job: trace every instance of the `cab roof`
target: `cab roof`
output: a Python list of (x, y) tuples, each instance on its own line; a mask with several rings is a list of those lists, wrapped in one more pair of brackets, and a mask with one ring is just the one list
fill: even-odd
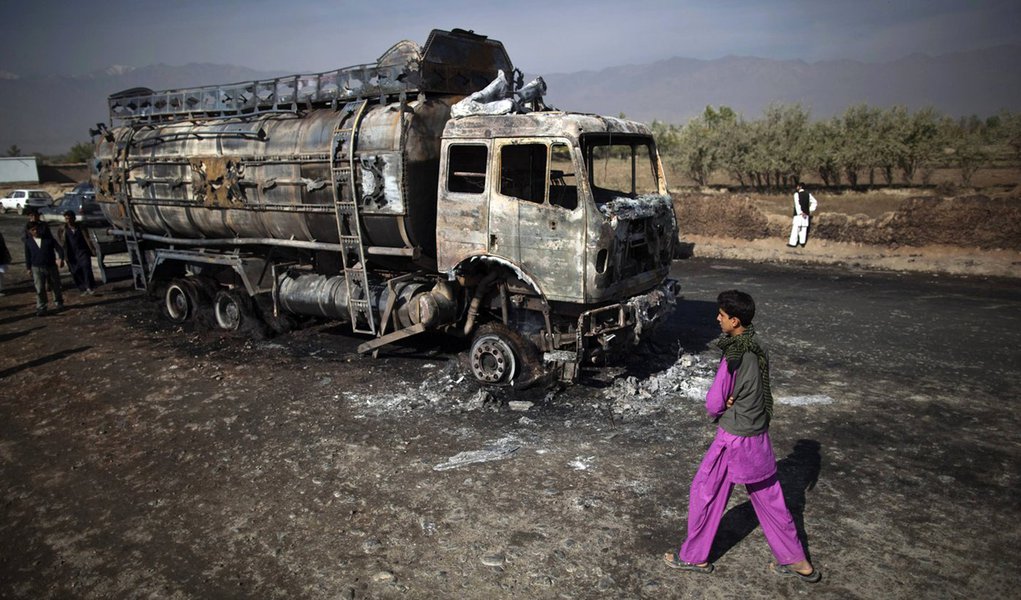
[(444, 138), (456, 139), (502, 137), (552, 137), (561, 136), (577, 139), (588, 133), (602, 133), (651, 136), (651, 130), (645, 124), (624, 119), (588, 114), (557, 111), (544, 111), (521, 114), (491, 115), (474, 115), (451, 119), (446, 125), (444, 132)]

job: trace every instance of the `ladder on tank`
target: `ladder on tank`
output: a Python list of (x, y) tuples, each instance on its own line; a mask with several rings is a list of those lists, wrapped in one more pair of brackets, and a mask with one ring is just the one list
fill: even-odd
[[(361, 228), (361, 219), (359, 214), (358, 171), (355, 166), (355, 149), (357, 145), (359, 127), (368, 103), (367, 98), (359, 101), (347, 103), (342, 110), (348, 116), (339, 120), (334, 130), (331, 148), (331, 161), (332, 185), (350, 319), (353, 332), (377, 335), (377, 330), (365, 261), (366, 253)], [(360, 293), (356, 299), (355, 293), (358, 289)]]
[(140, 236), (138, 235), (131, 205), (129, 192), (120, 191), (118, 195), (118, 202), (125, 214), (128, 227), (125, 242), (128, 251), (134, 289), (141, 291), (148, 291), (148, 269), (145, 257), (145, 251), (140, 244)]
[(133, 129), (131, 134), (118, 149), (118, 156), (124, 157), (124, 164), (111, 166), (115, 169), (121, 169), (120, 184), (115, 193), (116, 201), (125, 218), (127, 228), (125, 242), (128, 252), (134, 289), (141, 291), (149, 291), (149, 274), (145, 251), (140, 242), (141, 238), (136, 223), (130, 195), (130, 168), (127, 161), (134, 134), (138, 129)]

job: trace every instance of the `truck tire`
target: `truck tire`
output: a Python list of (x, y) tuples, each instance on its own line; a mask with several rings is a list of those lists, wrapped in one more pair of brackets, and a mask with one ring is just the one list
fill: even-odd
[(203, 293), (192, 281), (186, 278), (178, 278), (170, 281), (163, 292), (163, 314), (171, 323), (181, 324), (195, 317), (204, 300), (208, 302)]
[(281, 310), (278, 314), (274, 315), (272, 298), (266, 294), (260, 294), (253, 298), (253, 304), (257, 315), (267, 328), (266, 334), (285, 334), (291, 331), (297, 327), (297, 323), (294, 317), (287, 313)]
[(214, 314), (216, 325), (221, 329), (227, 331), (240, 331), (254, 319), (250, 297), (242, 291), (225, 289), (217, 292), (213, 304)]
[(477, 330), (470, 348), (468, 359), (472, 373), (479, 382), (489, 385), (527, 387), (535, 382), (541, 373), (541, 362), (536, 347), (502, 323), (494, 322), (485, 324)]

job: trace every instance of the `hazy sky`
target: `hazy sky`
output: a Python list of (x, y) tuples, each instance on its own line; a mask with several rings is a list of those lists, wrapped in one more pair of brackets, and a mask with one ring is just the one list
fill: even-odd
[(197, 62), (241, 65), (261, 70), (317, 72), (374, 60), (394, 43), (406, 38), (423, 44), (430, 30), (460, 27), (503, 41), (516, 67), (535, 73), (565, 72), (651, 62), (676, 56), (709, 59), (735, 55), (814, 61), (845, 58), (870, 62), (892, 60), (917, 52), (935, 54), (1007, 44), (1021, 44), (1021, 3), (1016, 0), (725, 0), (705, 1), (611, 0), (514, 0), (502, 2), (435, 0), (425, 2), (282, 0), (7, 0), (0, 4), (0, 18), (5, 30), (0, 70), (24, 76), (81, 74), (115, 65), (142, 66), (157, 63), (176, 65)]

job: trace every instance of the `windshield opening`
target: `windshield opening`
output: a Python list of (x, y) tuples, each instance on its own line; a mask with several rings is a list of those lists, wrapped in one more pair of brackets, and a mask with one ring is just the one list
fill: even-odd
[(659, 193), (656, 156), (651, 138), (644, 136), (605, 134), (589, 134), (582, 137), (582, 146), (594, 198), (597, 204), (605, 203), (615, 198), (624, 197), (634, 198), (639, 196)]

